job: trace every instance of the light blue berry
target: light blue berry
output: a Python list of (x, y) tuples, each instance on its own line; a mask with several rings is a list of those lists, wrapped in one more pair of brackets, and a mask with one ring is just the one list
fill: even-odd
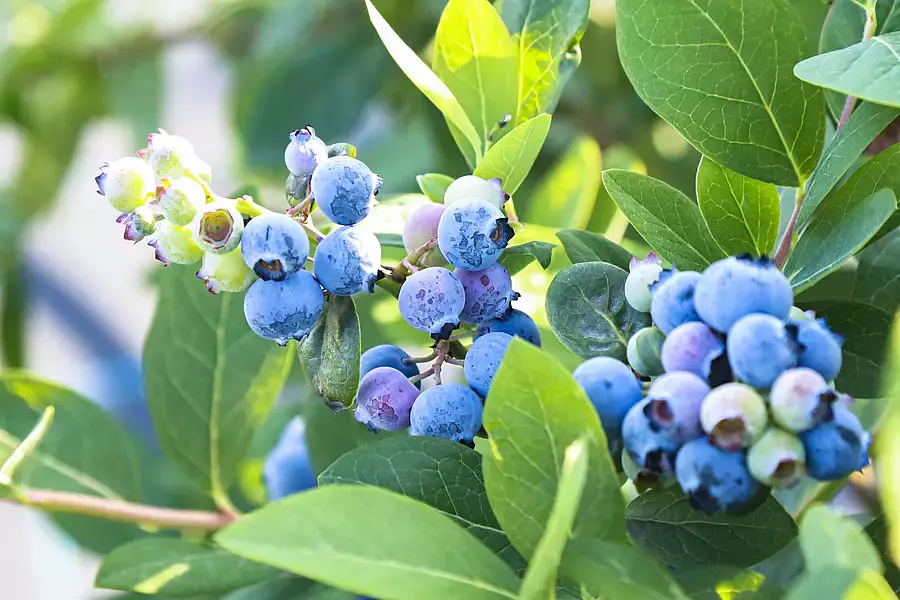
[(659, 282), (651, 286), (652, 298), (650, 311), (654, 324), (667, 335), (676, 327), (686, 322), (701, 321), (694, 307), (694, 295), (695, 287), (700, 278), (700, 274), (690, 271), (682, 272), (664, 272), (661, 276)]
[(252, 219), (244, 228), (241, 241), (241, 253), (246, 264), (260, 279), (279, 281), (300, 270), (307, 260), (310, 248), (309, 240), (302, 226), (288, 215), (276, 213), (266, 213)]
[(380, 186), (380, 180), (363, 162), (348, 156), (338, 156), (325, 160), (312, 174), (311, 189), (317, 206), (328, 219), (340, 225), (355, 225), (364, 219), (376, 204), (375, 196)]
[(532, 318), (521, 310), (515, 309), (511, 309), (499, 317), (481, 322), (477, 328), (478, 334), (475, 339), (492, 332), (498, 332), (521, 338), (530, 343), (539, 347), (541, 346), (541, 338), (539, 330), (536, 324)]
[(285, 150), (284, 157), (287, 168), (294, 176), (303, 177), (312, 174), (317, 167), (327, 159), (328, 154), (327, 147), (323, 141), (317, 137), (312, 127), (308, 126), (292, 132), (289, 136), (290, 141)]
[(842, 350), (843, 338), (831, 332), (827, 326), (824, 319), (808, 319), (806, 320), (791, 320), (788, 325), (789, 333), (793, 326), (798, 349), (798, 365), (815, 370), (827, 381), (832, 381), (836, 379), (842, 366)]
[(323, 293), (318, 283), (312, 275), (305, 271), (300, 271), (281, 281), (265, 281), (259, 278), (249, 288), (244, 299), (244, 311), (245, 317), (252, 330), (261, 337), (274, 340), (283, 346), (292, 338), (298, 340), (307, 335), (320, 315), (324, 302)]
[(484, 200), (473, 198), (468, 198), (454, 203), (446, 207), (439, 223), (438, 232), (439, 246), (444, 257), (455, 267), (468, 270), (482, 270), (497, 262), (514, 233), (503, 213), (494, 205)]
[(373, 292), (381, 260), (381, 246), (376, 236), (369, 231), (352, 227), (341, 227), (330, 233), (319, 244), (314, 255), (314, 272), (316, 277), (326, 290), (338, 296), (347, 296), (360, 292)]
[(394, 431), (405, 429), (410, 426), (410, 411), (420, 391), (410, 382), (405, 374), (393, 368), (384, 366), (372, 369), (363, 376), (358, 387), (354, 417), (358, 421), (367, 425), (371, 431), (379, 431), (383, 430)]
[(401, 315), (408, 324), (417, 329), (436, 336), (448, 334), (459, 325), (459, 315), (465, 306), (465, 293), (462, 284), (454, 273), (442, 267), (430, 267), (410, 275), (402, 285), (398, 299), (398, 305)]
[(284, 497), (317, 486), (317, 480), (310, 461), (305, 438), (305, 424), (298, 418), (293, 418), (284, 429), (277, 443), (266, 456), (263, 467), (263, 478), (269, 500), (274, 501)]
[[(378, 367), (390, 367), (399, 371), (409, 378), (413, 377), (419, 374), (419, 369), (415, 363), (409, 362), (411, 358), (408, 353), (395, 345), (387, 344), (383, 344), (369, 349), (362, 353), (360, 360), (360, 378), (370, 371)], [(421, 383), (416, 381), (415, 386), (421, 388)]]
[(412, 408), (410, 416), (411, 425), (410, 430), (411, 435), (439, 437), (472, 445), (474, 436), (481, 430), (483, 405), (476, 393), (464, 385), (451, 383), (435, 386), (421, 393)]
[(722, 450), (710, 444), (706, 438), (700, 438), (687, 443), (678, 453), (675, 469), (677, 481), (694, 508), (710, 514), (721, 512), (741, 513), (753, 509), (763, 498), (766, 490), (749, 472), (744, 451), (731, 452)]
[(466, 300), (464, 308), (460, 315), (460, 320), (467, 323), (478, 324), (486, 320), (499, 317), (510, 310), (510, 303), (519, 296), (512, 288), (512, 280), (507, 268), (498, 262), (485, 269), (478, 271), (469, 271), (459, 268), (455, 272), (464, 287)]
[(644, 398), (641, 385), (629, 367), (616, 359), (608, 357), (594, 357), (584, 362), (575, 369), (573, 376), (576, 381), (584, 390), (598, 414), (611, 450), (619, 447), (622, 423), (629, 410)]
[(737, 321), (729, 332), (726, 344), (728, 356), (734, 375), (740, 380), (758, 389), (769, 389), (782, 372), (797, 365), (796, 345), (789, 337), (781, 320), (768, 314), (751, 314)]
[(483, 398), (487, 397), (491, 385), (511, 341), (512, 337), (504, 333), (490, 333), (476, 340), (466, 354), (464, 372), (468, 385)]
[(622, 439), (626, 451), (639, 470), (642, 476), (654, 478), (664, 478), (674, 473), (675, 457), (681, 443), (662, 433), (660, 429), (651, 418), (651, 408), (649, 399), (644, 399), (630, 409), (626, 415), (622, 425)]
[(682, 444), (703, 434), (700, 416), (701, 409), (704, 399), (710, 391), (709, 385), (698, 376), (687, 372), (673, 372), (662, 375), (652, 383), (648, 391), (649, 411), (648, 416), (661, 433), (678, 443)]
[(685, 371), (692, 373), (709, 382), (713, 371), (713, 363), (725, 353), (725, 341), (704, 323), (696, 321), (691, 321), (678, 326), (669, 333), (664, 342), (661, 349), (661, 362), (666, 372)]

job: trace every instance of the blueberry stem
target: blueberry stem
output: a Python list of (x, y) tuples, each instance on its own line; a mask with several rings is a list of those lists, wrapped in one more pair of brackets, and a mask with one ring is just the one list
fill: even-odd
[(215, 195), (208, 183), (190, 170), (185, 168), (184, 172), (186, 176), (194, 181), (200, 185), (203, 189), (206, 195), (207, 202), (211, 202), (215, 197)]
[(806, 182), (802, 182), (797, 189), (795, 200), (795, 206), (789, 222), (780, 241), (773, 258), (775, 265), (780, 269), (784, 266), (791, 252), (793, 240), (794, 231), (806, 193)]
[(464, 366), (466, 360), (462, 359), (457, 359), (450, 356), (447, 356), (444, 360), (446, 363), (458, 366)]
[(429, 355), (421, 357), (413, 357), (401, 359), (404, 364), (412, 364), (429, 362), (435, 359), (438, 355), (438, 351), (436, 349), (429, 354)]
[(432, 366), (419, 374), (409, 378), (410, 383), (416, 383), (434, 375), (435, 385), (442, 385), (441, 374), (441, 367), (444, 362), (451, 362), (456, 365), (455, 359), (448, 357), (450, 344), (449, 340), (439, 340), (436, 345), (434, 352), (430, 355), (421, 359), (404, 359), (404, 362), (426, 362), (429, 360), (434, 359)]
[(426, 243), (409, 253), (391, 272), (390, 277), (395, 280), (402, 283), (408, 275), (419, 270), (414, 266), (423, 257), (425, 253), (439, 245), (436, 237), (430, 240)]
[[(864, 5), (854, 0), (855, 3), (864, 8), (866, 15), (866, 21), (862, 38), (862, 43), (872, 38), (877, 29), (877, 17), (874, 2), (867, 0)], [(856, 103), (857, 98), (854, 96), (848, 96), (837, 126), (837, 132), (847, 123), (852, 113)]]
[(463, 332), (456, 334), (450, 336), (447, 341), (451, 342), (472, 337), (478, 334), (474, 329), (473, 331)]
[(15, 449), (9, 457), (0, 468), (0, 486), (12, 486), (14, 474), (28, 456), (32, 454), (48, 430), (52, 422), (55, 410), (52, 405), (46, 408), (39, 421), (32, 430), (26, 437)]

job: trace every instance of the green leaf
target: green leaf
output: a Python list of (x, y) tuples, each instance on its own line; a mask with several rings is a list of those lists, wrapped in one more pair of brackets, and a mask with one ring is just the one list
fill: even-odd
[[(36, 449), (27, 456), (15, 473), (13, 480), (16, 486), (88, 494), (114, 500), (140, 501), (138, 457), (137, 448), (122, 428), (98, 406), (70, 390), (45, 381), (25, 372), (8, 370), (0, 378), (0, 464), (4, 463), (29, 433), (48, 406), (53, 406), (55, 410), (53, 422)], [(53, 519), (80, 544), (99, 553), (106, 552), (141, 533), (137, 527), (88, 517), (54, 513)]]
[(590, 220), (601, 184), (602, 160), (599, 145), (591, 138), (581, 134), (569, 147), (567, 151), (541, 180), (530, 195), (524, 218), (525, 222), (535, 222), (551, 228), (586, 228)]
[(900, 304), (900, 227), (868, 247), (857, 255), (858, 263), (856, 270), (855, 282), (852, 288), (852, 299), (861, 302), (875, 306), (887, 311), (895, 310)]
[(885, 358), (891, 319), (890, 313), (878, 308), (857, 302), (835, 301), (805, 303), (802, 307), (808, 310), (814, 310), (818, 317), (825, 318), (830, 328), (844, 337), (845, 341), (842, 348), (843, 360), (841, 371), (835, 381), (836, 388), (855, 397), (864, 398), (876, 397), (880, 390), (878, 384)]
[(482, 155), (482, 140), (459, 101), (453, 94), (445, 83), (441, 81), (415, 53), (409, 48), (384, 19), (374, 6), (370, 0), (365, 0), (370, 20), (388, 52), (407, 77), (441, 112), (452, 125), (457, 128), (469, 143), (476, 157)]
[(500, 14), (513, 36), (517, 48), (518, 66), (518, 123), (543, 112), (552, 112), (565, 84), (581, 62), (580, 40), (587, 26), (591, 0), (503, 0)]
[(895, 593), (900, 592), (900, 571), (892, 560), (888, 546), (888, 524), (884, 515), (880, 515), (865, 527), (865, 531), (877, 548), (882, 562), (885, 568), (884, 575), (885, 579)]
[(825, 598), (839, 598), (843, 600), (893, 600), (897, 597), (892, 593), (891, 588), (877, 572), (871, 571), (856, 572), (849, 569), (830, 569), (807, 572), (793, 585), (788, 594), (784, 596), (785, 600), (821, 600)]
[(553, 249), (557, 246), (551, 243), (540, 241), (531, 241), (525, 243), (507, 247), (504, 251), (501, 257), (500, 262), (505, 265), (512, 274), (519, 271), (536, 259), (543, 269), (549, 268), (552, 258)]
[(751, 179), (703, 157), (698, 168), (696, 185), (699, 208), (712, 236), (726, 253), (736, 255), (749, 253), (755, 256), (769, 255), (774, 251), (779, 225), (780, 203), (776, 186)]
[(359, 364), (361, 352), (360, 329), (352, 297), (328, 295), (322, 313), (311, 331), (297, 346), (297, 352), (300, 362), (313, 389), (324, 400), (326, 405), (337, 411), (350, 406), (354, 400), (359, 380)]
[(900, 73), (900, 32), (894, 32), (872, 38), (849, 47), (812, 57), (801, 62), (794, 67), (796, 77), (812, 84), (875, 103), (900, 108), (900, 91), (896, 85), (897, 73)]
[(186, 596), (206, 594), (224, 593), (261, 582), (277, 574), (277, 570), (267, 566), (251, 562), (222, 550), (183, 540), (168, 538), (144, 538), (119, 547), (105, 557), (94, 583), (96, 587), (151, 594), (161, 593), (172, 596)]
[(422, 192), (433, 202), (442, 204), (444, 195), (449, 186), (454, 180), (454, 178), (446, 175), (434, 173), (427, 173), (416, 177), (417, 184)]
[(550, 285), (546, 297), (547, 318), (555, 334), (565, 346), (582, 357), (607, 356), (625, 360), (628, 340), (637, 331), (651, 324), (650, 314), (635, 311), (625, 299), (624, 288), (627, 273), (618, 267), (604, 262), (588, 262), (574, 265), (559, 272)]
[(532, 556), (546, 530), (561, 473), (564, 452), (575, 441), (587, 435), (591, 467), (573, 530), (573, 537), (593, 537), (619, 541), (624, 540), (623, 511), (619, 483), (606, 447), (607, 443), (596, 412), (581, 388), (563, 366), (546, 353), (526, 342), (514, 338), (509, 347), (486, 400), (483, 422), (491, 441), (491, 452), (485, 459), (483, 468), (487, 492), (494, 514), (516, 548), (526, 557)]
[(437, 438), (402, 436), (377, 442), (351, 451), (339, 458), (319, 476), (319, 484), (363, 484), (382, 487), (425, 503), (442, 512), (479, 539), (517, 571), (524, 570), (525, 564), (497, 523), (489, 504), (482, 474), (482, 458), (479, 453), (460, 444)]
[(701, 270), (726, 255), (713, 238), (697, 205), (681, 192), (663, 182), (639, 173), (621, 170), (608, 170), (603, 173), (603, 181), (612, 198), (638, 232), (659, 255), (677, 266), (680, 270)]
[(550, 114), (542, 114), (521, 123), (490, 148), (473, 173), (484, 179), (500, 178), (503, 191), (512, 196), (527, 176), (537, 157), (549, 131), (551, 119)]
[(861, 154), (878, 135), (900, 114), (900, 110), (871, 103), (862, 103), (853, 113), (850, 119), (837, 133), (825, 149), (823, 156), (807, 184), (807, 192), (798, 217), (797, 227), (800, 231), (808, 224), (815, 210), (839, 181), (858, 160)]
[(256, 428), (265, 418), (283, 384), (291, 365), (291, 352), (256, 336), (246, 323), (241, 295), (227, 293), (212, 295), (195, 280), (193, 267), (173, 265), (160, 274), (159, 303), (144, 349), (144, 370), (148, 404), (162, 449), (195, 484), (215, 498), (221, 498), (237, 476), (240, 462), (244, 459)]
[(576, 582), (593, 596), (604, 598), (639, 598), (643, 600), (687, 600), (688, 597), (655, 558), (632, 546), (590, 539), (571, 540), (567, 547), (560, 570), (564, 576)]
[(719, 564), (744, 568), (749, 567), (771, 556), (792, 541), (797, 533), (797, 526), (776, 500), (770, 496), (752, 513), (744, 515), (720, 514), (710, 516), (692, 509), (686, 496), (676, 489), (670, 488), (650, 491), (640, 495), (626, 507), (627, 526), (630, 537), (637, 545), (653, 553), (670, 566), (680, 569)]
[(563, 230), (556, 233), (560, 240), (571, 262), (575, 264), (586, 262), (604, 262), (614, 265), (627, 272), (632, 254), (617, 244), (598, 234), (587, 231), (577, 230)]
[(520, 600), (540, 600), (552, 596), (552, 591), (555, 587), (559, 565), (573, 526), (586, 482), (588, 470), (588, 442), (586, 437), (582, 437), (566, 449), (559, 477), (558, 489), (545, 530), (530, 560), (519, 595)]
[(717, 565), (675, 571), (674, 576), (693, 600), (727, 600), (745, 598), (751, 598), (755, 600), (777, 600), (781, 598), (784, 592), (776, 586), (767, 582), (765, 577), (754, 571), (743, 570), (737, 568)]
[(281, 500), (242, 518), (219, 533), (216, 542), (233, 553), (360, 594), (404, 600), (469, 598), (475, 600), (514, 599), (520, 581), (504, 562), (451, 520), (432, 508), (413, 500), (382, 489), (365, 486), (326, 486)]
[(391, 233), (375, 233), (376, 237), (382, 247), (405, 248), (401, 234)]
[(863, 202), (851, 197), (849, 205), (841, 205), (834, 201), (827, 202), (817, 214), (816, 219), (804, 230), (784, 267), (784, 271), (796, 293), (808, 288), (839, 267), (864, 247), (896, 210), (896, 197), (891, 189), (882, 189)]
[(447, 86), (458, 100), (483, 141), (488, 141), (493, 131), (506, 115), (516, 115), (516, 48), (500, 16), (488, 0), (450, 0), (445, 7), (436, 31), (432, 64), (434, 72)]
[(819, 504), (811, 507), (806, 511), (801, 522), (799, 539), (808, 572), (831, 569), (839, 569), (862, 570), (869, 569), (881, 572), (883, 568), (878, 552), (869, 538), (865, 535), (860, 526), (851, 519), (833, 512), (827, 505)]
[(876, 475), (879, 479), (879, 493), (883, 509), (889, 525), (887, 545), (892, 561), (896, 565), (900, 560), (900, 478), (892, 476), (900, 469), (900, 313), (894, 317), (890, 332), (890, 352), (883, 378), (881, 392), (887, 400), (888, 408), (885, 420), (874, 442), (875, 446), (873, 454), (877, 454)]
[(704, 155), (730, 169), (760, 181), (793, 187), (804, 181), (816, 166), (822, 148), (825, 122), (822, 92), (795, 79), (790, 71), (795, 64), (812, 53), (800, 21), (787, 0), (756, 0), (751, 3), (739, 0), (620, 0), (616, 1), (616, 24), (619, 55), (626, 73), (642, 99)]

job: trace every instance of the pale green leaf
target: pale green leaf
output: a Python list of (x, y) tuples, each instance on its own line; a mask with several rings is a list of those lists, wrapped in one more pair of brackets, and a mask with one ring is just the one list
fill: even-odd
[(775, 585), (768, 582), (764, 576), (757, 572), (725, 566), (716, 565), (682, 570), (678, 570), (674, 576), (693, 600), (780, 600), (784, 592)]
[(883, 567), (876, 548), (857, 523), (848, 517), (840, 515), (824, 504), (818, 504), (809, 508), (804, 514), (800, 527), (799, 541), (804, 557), (807, 571), (815, 571), (828, 569), (873, 570), (881, 573)]
[(485, 179), (499, 178), (504, 192), (512, 196), (522, 183), (534, 164), (550, 128), (551, 118), (549, 114), (541, 114), (520, 124), (491, 147), (473, 173)]
[(324, 401), (326, 405), (335, 410), (340, 410), (351, 405), (354, 401), (359, 380), (359, 363), (361, 351), (360, 329), (353, 299), (348, 296), (328, 295), (319, 318), (310, 332), (297, 346), (297, 354), (311, 387)]
[(444, 194), (449, 186), (454, 180), (454, 178), (446, 175), (434, 173), (428, 173), (415, 177), (420, 190), (433, 202), (438, 203), (443, 203)]
[(557, 246), (551, 243), (537, 240), (509, 246), (505, 249), (501, 257), (500, 262), (505, 265), (511, 274), (515, 274), (533, 261), (537, 261), (543, 269), (549, 268), (552, 258), (553, 249)]
[(900, 472), (900, 311), (894, 317), (889, 340), (890, 351), (880, 390), (888, 404), (887, 416), (876, 438), (873, 451), (878, 457), (876, 465), (876, 475), (879, 479), (879, 491), (882, 504), (889, 527), (888, 534), (888, 547), (894, 564), (900, 563), (900, 478), (895, 475)]
[(582, 135), (573, 141), (565, 153), (539, 182), (529, 197), (528, 210), (523, 217), (526, 222), (536, 222), (552, 228), (585, 228), (589, 223), (601, 184), (602, 161), (599, 145), (590, 137)]
[(883, 577), (876, 572), (870, 570), (859, 572), (849, 569), (830, 568), (807, 572), (801, 576), (785, 596), (785, 600), (819, 600), (835, 598), (842, 600), (895, 600), (896, 597)]
[(865, 531), (877, 548), (882, 562), (885, 568), (883, 576), (895, 593), (900, 592), (900, 571), (894, 563), (890, 555), (890, 551), (888, 545), (888, 524), (885, 515), (881, 514), (866, 526)]

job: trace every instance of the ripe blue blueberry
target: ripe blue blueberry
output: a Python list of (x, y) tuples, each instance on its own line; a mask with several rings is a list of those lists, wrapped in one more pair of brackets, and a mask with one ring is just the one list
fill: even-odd
[(479, 270), (484, 269), (496, 263), (514, 233), (503, 214), (495, 205), (480, 199), (470, 198), (455, 202), (446, 208), (439, 222), (438, 233), (439, 246), (444, 257), (455, 267), (468, 270)]
[(519, 297), (512, 287), (512, 280), (507, 268), (498, 262), (480, 271), (470, 271), (459, 269), (455, 271), (464, 288), (466, 301), (464, 308), (460, 315), (460, 320), (467, 323), (478, 324), (484, 321), (502, 316), (510, 309), (510, 302)]
[(711, 443), (725, 450), (736, 450), (751, 446), (764, 434), (768, 421), (767, 407), (762, 396), (749, 386), (739, 383), (728, 383), (715, 388), (707, 395), (702, 404), (700, 417), (703, 429), (709, 436)]
[(629, 367), (623, 363), (611, 357), (594, 357), (584, 362), (576, 368), (573, 374), (575, 380), (584, 390), (597, 412), (611, 448), (616, 448), (621, 435), (622, 422), (630, 409), (644, 398), (641, 385)]
[(449, 383), (435, 386), (421, 393), (413, 406), (410, 416), (411, 425), (410, 430), (411, 435), (439, 437), (472, 445), (475, 434), (481, 429), (483, 405), (476, 393), (464, 385)]
[(369, 214), (376, 203), (375, 196), (380, 186), (380, 178), (372, 172), (362, 161), (346, 156), (338, 156), (326, 160), (312, 173), (311, 188), (316, 204), (328, 219), (340, 225), (353, 225), (360, 222)]
[(242, 235), (241, 250), (244, 261), (260, 279), (280, 281), (301, 269), (307, 260), (310, 248), (309, 240), (302, 226), (288, 215), (276, 213), (266, 213), (252, 219), (245, 227)]
[(291, 174), (301, 177), (307, 176), (313, 173), (317, 166), (327, 159), (328, 153), (325, 143), (315, 135), (313, 128), (308, 126), (294, 131), (289, 136), (290, 141), (285, 150), (284, 157), (285, 163)]
[(501, 183), (499, 179), (486, 180), (474, 175), (467, 175), (454, 180), (446, 189), (443, 200), (446, 206), (465, 199), (476, 198), (487, 201), (500, 209), (508, 198), (501, 188)]
[(168, 221), (175, 225), (182, 226), (190, 224), (198, 211), (203, 209), (206, 202), (206, 193), (201, 185), (192, 179), (182, 178), (174, 181), (167, 187), (163, 189), (159, 201), (160, 206)]
[(308, 334), (318, 318), (324, 303), (323, 293), (318, 283), (310, 273), (301, 270), (282, 281), (267, 281), (259, 279), (252, 284), (244, 297), (244, 313), (247, 321), (253, 331), (261, 337), (274, 340), (283, 346), (292, 338), (298, 340)]
[(483, 398), (487, 397), (489, 389), (500, 366), (506, 351), (513, 338), (505, 333), (491, 333), (477, 339), (467, 352), (464, 368), (465, 377), (469, 386)]
[(643, 477), (665, 477), (674, 473), (675, 455), (682, 444), (664, 433), (651, 417), (652, 410), (649, 399), (644, 399), (630, 409), (622, 422), (622, 438), (625, 450), (640, 471)]
[(701, 321), (694, 307), (694, 293), (695, 287), (700, 278), (700, 274), (692, 271), (684, 271), (682, 272), (667, 272), (662, 274), (659, 281), (651, 287), (652, 299), (650, 312), (655, 325), (667, 335), (676, 327), (686, 322)]
[(430, 267), (412, 274), (402, 285), (398, 299), (398, 305), (401, 315), (407, 323), (418, 330), (427, 332), (435, 336), (447, 334), (459, 325), (459, 315), (465, 306), (465, 291), (459, 279), (453, 272), (441, 267)]
[(489, 333), (496, 332), (505, 333), (512, 336), (521, 338), (528, 342), (540, 347), (541, 345), (541, 338), (539, 330), (536, 324), (532, 318), (521, 310), (511, 308), (508, 312), (496, 318), (481, 322), (478, 326), (478, 335), (475, 339)]
[(629, 339), (626, 352), (629, 365), (638, 373), (646, 377), (655, 377), (665, 372), (661, 358), (661, 350), (666, 338), (662, 331), (656, 327), (648, 327), (640, 330)]
[[(444, 212), (444, 206), (436, 203), (427, 203), (417, 208), (405, 221), (402, 233), (402, 237), (405, 250), (410, 253), (437, 237), (439, 221)], [(436, 247), (427, 251), (423, 259), (423, 264), (430, 266), (444, 266), (448, 263), (441, 253), (439, 248)]]
[(802, 367), (788, 370), (781, 374), (772, 386), (769, 401), (773, 419), (782, 427), (793, 432), (805, 431), (832, 417), (832, 405), (837, 398), (835, 392), (831, 390), (823, 377), (814, 370)]
[(98, 188), (98, 193), (104, 196), (115, 209), (122, 213), (130, 213), (155, 195), (156, 188), (153, 170), (148, 163), (137, 157), (125, 157), (111, 163), (107, 163), (102, 166), (99, 175), (95, 178)]
[(762, 498), (767, 489), (758, 482), (749, 472), (744, 451), (731, 452), (722, 450), (710, 444), (706, 438), (699, 438), (688, 443), (679, 451), (676, 461), (675, 470), (677, 481), (694, 508), (712, 514), (722, 511), (727, 512), (743, 512), (754, 508)]
[(199, 209), (191, 224), (195, 242), (204, 251), (210, 253), (227, 253), (237, 248), (240, 243), (244, 225), (243, 218), (233, 200), (221, 199), (205, 205)]
[(391, 367), (375, 367), (365, 374), (360, 382), (356, 398), (357, 407), (353, 415), (357, 421), (367, 425), (370, 431), (395, 431), (408, 428), (410, 424), (410, 411), (420, 391), (410, 382), (405, 374)]
[(157, 227), (155, 239), (149, 242), (150, 246), (155, 248), (155, 258), (166, 266), (170, 263), (181, 264), (191, 264), (200, 261), (204, 255), (203, 251), (194, 242), (192, 233), (189, 227), (181, 227), (173, 225), (167, 221), (162, 220)]
[(794, 336), (796, 340), (798, 349), (798, 365), (815, 370), (827, 381), (833, 381), (839, 374), (842, 364), (842, 350), (843, 338), (831, 332), (827, 326), (824, 319), (808, 319), (804, 320), (790, 320), (788, 327), (790, 332), (791, 328), (795, 328)]
[(316, 250), (314, 260), (314, 274), (325, 289), (338, 296), (347, 296), (360, 292), (373, 292), (381, 260), (381, 246), (376, 236), (371, 232), (353, 227), (340, 227), (329, 234), (320, 242)]
[(669, 333), (664, 342), (661, 349), (661, 361), (666, 372), (685, 371), (692, 373), (708, 381), (712, 378), (714, 362), (725, 354), (725, 341), (704, 323), (696, 321), (691, 321), (678, 326)]
[(726, 345), (729, 360), (734, 375), (743, 382), (760, 389), (768, 389), (785, 370), (795, 367), (797, 363), (796, 345), (790, 338), (782, 321), (772, 315), (756, 313), (746, 316), (736, 322), (729, 332)]
[[(390, 367), (399, 371), (409, 378), (413, 377), (419, 374), (419, 369), (415, 363), (409, 362), (411, 358), (408, 353), (396, 346), (388, 344), (383, 344), (369, 349), (362, 353), (360, 360), (360, 377), (362, 377), (370, 371), (378, 367)], [(419, 381), (414, 384), (418, 389), (422, 386)]]
[(652, 383), (647, 394), (649, 412), (648, 416), (661, 433), (669, 437), (680, 445), (704, 434), (703, 433), (700, 417), (701, 408), (704, 399), (711, 390), (704, 380), (694, 374), (686, 372), (671, 372), (661, 376)]
[(646, 259), (642, 260), (633, 257), (629, 265), (629, 274), (625, 282), (624, 291), (627, 302), (637, 311), (646, 313), (650, 312), (652, 300), (650, 286), (658, 281), (663, 269), (661, 262), (654, 253), (650, 253)]
[(718, 261), (706, 269), (696, 289), (694, 301), (697, 312), (704, 322), (717, 331), (728, 332), (737, 321), (753, 312), (771, 315), (781, 320), (787, 320), (794, 300), (790, 283), (781, 271), (767, 258), (732, 257)]
[(800, 434), (806, 453), (807, 472), (813, 478), (820, 481), (828, 481), (842, 478), (861, 468), (869, 441), (869, 436), (864, 430), (858, 418), (843, 403), (836, 403), (832, 405), (833, 419), (822, 423), (813, 428)]
[(263, 477), (269, 500), (274, 501), (316, 486), (317, 482), (316, 477), (311, 465), (305, 439), (305, 424), (298, 418), (294, 418), (288, 424), (283, 431), (278, 441), (265, 458), (263, 469)]
[(747, 456), (748, 468), (755, 479), (765, 485), (780, 489), (788, 489), (797, 485), (806, 471), (805, 464), (805, 450), (800, 440), (793, 434), (774, 427), (767, 430), (765, 434), (749, 449)]
[(197, 271), (196, 276), (205, 282), (208, 290), (212, 293), (227, 292), (235, 293), (247, 289), (256, 278), (253, 272), (245, 265), (239, 248), (226, 253), (204, 253), (201, 268)]

